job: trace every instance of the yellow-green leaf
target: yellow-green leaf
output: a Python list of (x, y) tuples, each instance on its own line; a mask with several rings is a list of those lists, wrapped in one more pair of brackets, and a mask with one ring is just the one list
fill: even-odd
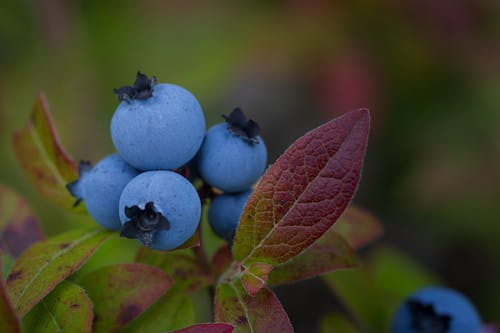
[(26, 315), (23, 319), (22, 326), (24, 332), (45, 332), (90, 333), (92, 330), (92, 321), (93, 317), (92, 304), (90, 300), (83, 289), (79, 286), (69, 282), (63, 281)]
[(7, 278), (7, 289), (15, 310), (19, 316), (23, 316), (58, 284), (78, 269), (96, 249), (111, 233), (101, 228), (93, 229), (77, 229), (34, 244), (17, 259), (11, 272)]

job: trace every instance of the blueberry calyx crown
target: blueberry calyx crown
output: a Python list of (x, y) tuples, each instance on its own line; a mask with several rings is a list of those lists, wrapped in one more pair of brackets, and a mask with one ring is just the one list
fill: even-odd
[(260, 127), (257, 122), (253, 120), (246, 117), (240, 108), (236, 108), (228, 115), (221, 115), (226, 121), (229, 125), (229, 130), (232, 134), (240, 137), (251, 143), (257, 144), (259, 142), (257, 138), (260, 132)]
[(407, 302), (411, 315), (411, 326), (416, 332), (437, 333), (444, 333), (449, 332), (451, 319), (452, 319), (450, 315), (446, 314), (441, 314), (437, 313), (432, 304), (426, 304), (414, 299), (407, 300)]
[(153, 202), (148, 202), (143, 210), (136, 205), (131, 207), (125, 207), (125, 216), (130, 219), (123, 226), (120, 236), (133, 239), (138, 239), (144, 246), (151, 248), (153, 243), (153, 236), (156, 231), (163, 230), (169, 230), (170, 225), (167, 219), (160, 213), (155, 211)]
[(134, 99), (141, 100), (147, 99), (152, 96), (153, 90), (154, 85), (156, 85), (157, 81), (156, 77), (148, 78), (148, 76), (138, 71), (137, 74), (136, 79), (133, 86), (123, 86), (119, 88), (115, 88), (114, 91), (120, 101), (124, 101), (129, 102)]
[(82, 177), (88, 172), (92, 169), (92, 165), (90, 161), (86, 161), (82, 160), (79, 163), (78, 169), (79, 173), (79, 178), (74, 181), (67, 184), (66, 185), (67, 190), (69, 191), (72, 196), (76, 198), (76, 200), (73, 205), (73, 207), (75, 207), (79, 205), (83, 199), (80, 187)]

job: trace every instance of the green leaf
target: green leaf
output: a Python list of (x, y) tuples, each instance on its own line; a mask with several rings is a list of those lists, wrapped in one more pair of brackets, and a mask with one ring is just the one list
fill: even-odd
[(169, 289), (172, 284), (172, 279), (164, 272), (154, 267), (142, 264), (117, 264), (98, 269), (80, 278), (77, 282), (84, 287), (93, 303), (95, 315), (93, 332), (114, 332), (135, 318), (163, 295)]
[(281, 265), (275, 267), (270, 274), (268, 284), (277, 284), (288, 283), (310, 278), (334, 270), (356, 267), (359, 263), (357, 256), (351, 246), (331, 227), (329, 230), (307, 249), (289, 261)]
[(240, 281), (236, 280), (228, 283), (223, 282), (219, 284), (216, 292), (215, 309), (215, 315), (216, 321), (226, 322), (235, 326), (235, 332), (278, 332), (282, 333), (293, 332), (289, 319), (281, 304), (272, 291), (265, 287), (259, 290), (254, 297), (249, 296), (245, 291)]
[(21, 317), (25, 314), (60, 282), (69, 276), (79, 268), (105, 239), (109, 237), (110, 232), (100, 228), (98, 229), (81, 229), (68, 232), (35, 244), (27, 250), (17, 259), (11, 272), (7, 278), (7, 290), (12, 301), (17, 314)]
[(357, 269), (341, 270), (322, 275), (322, 278), (344, 306), (361, 322), (368, 327), (368, 331), (383, 332), (387, 331), (387, 323), (392, 314), (387, 305), (382, 292), (373, 280), (368, 271), (362, 268)]
[(0, 249), (14, 257), (17, 257), (33, 243), (45, 239), (38, 221), (27, 204), (24, 199), (8, 188), (0, 185)]
[(360, 333), (360, 332), (353, 323), (351, 323), (348, 319), (343, 316), (333, 313), (329, 313), (322, 318), (320, 324), (320, 333)]
[(78, 172), (76, 164), (61, 146), (52, 117), (51, 117), (45, 97), (41, 94), (35, 101), (29, 122), (26, 127), (14, 133), (13, 140), (15, 153), (23, 168), (34, 184), (37, 189), (45, 196), (55, 204), (71, 209), (75, 200), (70, 194), (66, 188), (66, 184), (78, 178)]
[(136, 261), (142, 263), (160, 268), (167, 273), (174, 279), (177, 286), (183, 285), (187, 293), (208, 286), (214, 282), (210, 272), (206, 271), (199, 261), (192, 257), (178, 252), (171, 252), (157, 251), (142, 247), (137, 251)]
[(110, 237), (101, 245), (87, 261), (75, 274), (76, 278), (83, 276), (97, 269), (114, 264), (125, 263), (131, 263), (135, 262), (136, 253), (139, 248), (143, 246), (138, 242), (124, 237), (120, 237), (118, 233), (112, 233)]
[(433, 274), (406, 254), (394, 247), (388, 246), (383, 246), (370, 253), (368, 267), (373, 280), (378, 287), (384, 294), (384, 298), (389, 307), (395, 311), (402, 301), (410, 294), (423, 287), (431, 285), (442, 285), (443, 283)]
[[(283, 263), (297, 255), (325, 233), (343, 212), (354, 194), (360, 177), (367, 140), (370, 118), (367, 109), (360, 109), (345, 114), (313, 130), (299, 139), (271, 166), (260, 180), (245, 206), (235, 238), (232, 256), (246, 268), (255, 263), (261, 263), (273, 266)], [(260, 276), (261, 279), (265, 281), (265, 276)]]
[(90, 300), (83, 289), (77, 285), (66, 281), (63, 281), (43, 299), (23, 318), (22, 326), (24, 332), (62, 332), (75, 333), (79, 332), (83, 333), (92, 331), (92, 321), (93, 317), (92, 308), (92, 304)]
[(190, 297), (186, 294), (183, 286), (178, 287), (175, 283), (172, 288), (148, 309), (127, 325), (120, 332), (136, 333), (134, 332), (149, 333), (164, 332), (172, 330), (177, 330), (195, 323), (195, 317), (193, 305)]
[(234, 330), (234, 326), (224, 323), (204, 323), (202, 324), (198, 324), (182, 329), (171, 332), (172, 333), (232, 333)]
[[(21, 332), (20, 328), (20, 324), (7, 293), (4, 287), (3, 280), (0, 280), (0, 320), (2, 331), (6, 332), (19, 333)], [(0, 252), (0, 276), (2, 276), (2, 269), (3, 265), (2, 260), (1, 249)]]
[(434, 276), (407, 256), (392, 247), (384, 246), (373, 251), (366, 264), (358, 269), (332, 272), (321, 276), (329, 287), (356, 318), (372, 331), (381, 332), (388, 331), (393, 314), (401, 302), (412, 292), (424, 286), (441, 284)]
[(344, 239), (356, 250), (360, 249), (371, 243), (382, 236), (383, 232), (383, 227), (376, 217), (367, 211), (355, 205), (351, 204), (332, 227), (336, 232), (343, 236)]

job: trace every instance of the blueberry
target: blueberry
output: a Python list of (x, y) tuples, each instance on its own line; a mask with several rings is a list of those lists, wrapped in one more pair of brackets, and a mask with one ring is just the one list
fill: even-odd
[(198, 165), (198, 171), (202, 178), (209, 184), (226, 192), (241, 192), (250, 188), (254, 182), (258, 180), (265, 170), (267, 161), (267, 152), (266, 147), (262, 139), (258, 134), (260, 129), (257, 124), (251, 120), (247, 120), (240, 109), (236, 109), (228, 116), (224, 116), (226, 119), (226, 123), (220, 123), (210, 128), (207, 133), (204, 141), (197, 157)]
[(117, 230), (121, 229), (121, 225), (117, 209), (118, 209), (119, 199), (122, 191), (129, 181), (138, 175), (140, 172), (129, 165), (117, 154), (112, 154), (103, 159), (93, 167), (89, 162), (80, 162), (80, 178), (74, 182), (67, 185), (67, 187), (71, 193), (77, 200), (74, 205), (76, 205), (83, 200), (87, 210), (97, 223), (108, 229)]
[(447, 288), (439, 287), (426, 287), (410, 295), (398, 309), (392, 323), (392, 333), (479, 333), (481, 329), (481, 320), (475, 308), (465, 296), (456, 291)]
[(138, 77), (133, 87), (123, 87), (114, 90), (121, 101), (113, 116), (111, 122), (111, 132), (112, 140), (119, 154), (130, 164), (140, 170), (171, 170), (179, 168), (192, 159), (201, 146), (205, 133), (205, 119), (200, 105), (194, 96), (184, 88), (173, 84), (156, 84), (155, 79), (147, 80), (139, 76), (144, 74), (138, 73)]
[(188, 240), (195, 232), (199, 223), (201, 214), (201, 204), (197, 192), (190, 182), (177, 173), (169, 171), (149, 171), (141, 174), (132, 180), (124, 189), (120, 198), (119, 207), (120, 220), (123, 226), (121, 236), (136, 239), (144, 245), (157, 250), (168, 250), (176, 248)]
[(217, 196), (211, 203), (208, 214), (209, 222), (212, 228), (217, 235), (224, 239), (231, 241), (238, 226), (243, 209), (252, 191), (250, 190), (236, 194), (225, 194)]

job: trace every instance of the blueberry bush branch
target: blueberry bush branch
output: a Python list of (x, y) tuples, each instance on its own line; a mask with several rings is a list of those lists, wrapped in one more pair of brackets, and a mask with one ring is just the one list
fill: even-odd
[[(360, 260), (355, 250), (380, 236), (380, 225), (363, 217), (358, 221), (341, 218), (358, 187), (369, 130), (369, 112), (364, 109), (349, 112), (311, 131), (298, 140), (268, 169), (266, 144), (260, 134), (260, 125), (237, 108), (224, 115), (221, 122), (206, 130), (202, 108), (194, 96), (185, 89), (173, 84), (162, 83), (139, 72), (133, 85), (114, 89), (120, 102), (111, 120), (111, 134), (117, 153), (109, 155), (91, 167), (81, 169), (78, 176), (76, 164), (62, 149), (45, 101), (37, 99), (30, 124), (14, 136), (15, 151), (24, 168), (39, 190), (59, 206), (82, 213), (83, 207), (100, 227), (71, 231), (33, 245), (18, 258), (7, 279), (7, 290), (18, 318), (28, 327), (35, 315), (45, 316), (37, 304), (57, 305), (55, 301), (85, 290), (93, 310), (90, 317), (84, 313), (77, 317), (96, 331), (123, 331), (233, 332), (292, 332), (293, 328), (285, 311), (269, 286), (297, 281), (335, 270), (356, 267)], [(131, 262), (109, 262), (95, 270), (76, 272), (104, 241), (119, 233), (124, 247), (137, 241), (141, 246)], [(207, 289), (215, 290), (215, 318), (216, 324), (196, 324), (192, 294)], [(216, 233), (218, 241), (202, 241), (207, 233)], [(69, 308), (58, 307), (62, 323)], [(31, 161), (26, 157), (31, 154), (36, 157)], [(81, 203), (73, 208), (75, 200)]]

